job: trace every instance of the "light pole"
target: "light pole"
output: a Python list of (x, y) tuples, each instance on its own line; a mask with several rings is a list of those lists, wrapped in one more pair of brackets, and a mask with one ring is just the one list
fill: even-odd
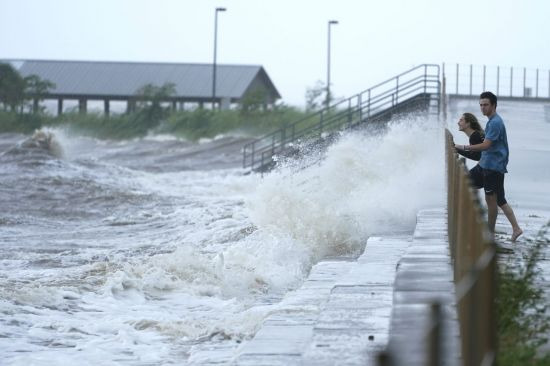
[(214, 48), (213, 67), (213, 71), (212, 94), (212, 110), (215, 110), (216, 86), (216, 72), (217, 67), (216, 63), (217, 57), (217, 36), (218, 12), (222, 12), (226, 11), (226, 8), (221, 7), (217, 7), (215, 10), (215, 18), (214, 41)]
[(331, 52), (331, 26), (334, 25), (338, 24), (338, 21), (334, 20), (330, 20), (329, 22), (328, 20), (328, 37), (327, 58), (327, 70), (326, 101), (326, 107), (328, 108), (330, 104), (330, 86), (331, 82), (330, 82)]

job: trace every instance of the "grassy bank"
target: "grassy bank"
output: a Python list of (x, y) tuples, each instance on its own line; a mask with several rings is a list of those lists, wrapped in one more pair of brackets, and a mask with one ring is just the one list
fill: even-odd
[(239, 133), (244, 133), (252, 135), (261, 135), (276, 130), (296, 121), (307, 114), (297, 109), (288, 107), (283, 107), (268, 111), (257, 111), (244, 113), (236, 110), (220, 111), (202, 110), (198, 109), (191, 112), (182, 111), (171, 114), (166, 120), (158, 126), (157, 131), (161, 133), (168, 133), (194, 140), (203, 137), (214, 137), (218, 135), (234, 132)]
[(43, 126), (51, 123), (51, 117), (46, 115), (36, 114), (19, 114), (0, 110), (0, 133), (9, 132), (23, 133), (24, 134), (32, 133), (34, 130), (39, 129)]
[(549, 234), (550, 230), (550, 221), (540, 231), (535, 240), (529, 243), (529, 248), (525, 254), (523, 260), (516, 260), (501, 268), (497, 302), (498, 312), (498, 339), (499, 345), (498, 364), (502, 366), (531, 365), (541, 366), (550, 364), (550, 353), (540, 354), (540, 347), (548, 342), (548, 338), (550, 331), (550, 316), (544, 292), (540, 287), (544, 282), (540, 269), (540, 261), (543, 257), (543, 249), (550, 244)]
[(164, 109), (154, 108), (144, 108), (130, 114), (113, 115), (109, 117), (98, 114), (89, 114), (69, 113), (56, 117), (45, 114), (21, 114), (10, 112), (0, 111), (0, 132), (15, 132), (29, 134), (37, 129), (51, 127), (64, 128), (70, 133), (104, 139), (127, 139), (143, 137), (149, 134), (171, 134), (191, 140), (196, 140), (202, 138), (211, 138), (221, 134), (238, 133), (253, 135), (261, 135), (280, 128), (304, 117), (306, 113), (296, 108), (283, 106), (267, 111), (257, 111), (245, 112), (237, 110), (214, 111), (204, 109), (170, 112)]

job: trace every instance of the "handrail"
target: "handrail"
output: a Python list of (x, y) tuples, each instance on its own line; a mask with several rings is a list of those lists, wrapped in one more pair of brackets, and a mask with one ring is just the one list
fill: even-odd
[(326, 133), (333, 132), (344, 127), (352, 126), (369, 121), (378, 114), (390, 110), (407, 101), (420, 95), (428, 95), (437, 102), (437, 112), (439, 112), (440, 78), (440, 72), (439, 65), (433, 64), (424, 64), (412, 68), (406, 71), (346, 99), (336, 102), (328, 107), (304, 117), (293, 123), (247, 144), (243, 148), (243, 167), (257, 170), (262, 168), (271, 161), (274, 155), (282, 152), (292, 143), (300, 139), (311, 135), (321, 137)]
[(546, 69), (519, 67), (507, 67), (495, 65), (484, 65), (442, 64), (442, 76), (446, 80), (447, 86), (446, 90), (448, 95), (470, 96), (479, 96), (480, 93), (486, 90), (491, 90), (501, 98), (539, 99), (550, 99), (550, 70)]
[(448, 237), (454, 269), (456, 299), (458, 307), (458, 315), (461, 333), (462, 357), (465, 365), (494, 365), (497, 350), (495, 297), (496, 299), (497, 255), (496, 247), (485, 220), (477, 194), (471, 186), (467, 171), (463, 162), (457, 158), (451, 133), (446, 129), (447, 180), (448, 192)]
[[(467, 170), (463, 161), (459, 160), (455, 151), (451, 133), (446, 129), (445, 142), (446, 146), (448, 239), (454, 272), (455, 291), (460, 335), (462, 364), (466, 366), (495, 366), (497, 351), (496, 322), (496, 311), (495, 307), (497, 272), (497, 251), (483, 214), (477, 195), (470, 183)], [(408, 342), (415, 342), (419, 340), (425, 344), (423, 358), (429, 365), (454, 364), (444, 359), (442, 327), (445, 325), (440, 303), (434, 301), (431, 305), (431, 319), (424, 329), (420, 330), (417, 339), (409, 339)], [(399, 349), (389, 349), (379, 354), (378, 361), (379, 366), (400, 366), (399, 358), (395, 353)]]

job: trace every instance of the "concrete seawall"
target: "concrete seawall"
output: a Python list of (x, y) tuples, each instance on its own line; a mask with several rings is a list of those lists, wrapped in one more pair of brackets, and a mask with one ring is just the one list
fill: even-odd
[[(203, 365), (376, 365), (379, 352), (389, 347), (396, 350), (403, 365), (425, 365), (426, 345), (420, 331), (429, 325), (430, 302), (440, 300), (444, 316), (443, 351), (446, 365), (460, 365), (459, 333), (451, 262), (446, 234), (446, 211), (440, 208), (420, 211), (417, 216), (417, 224), (413, 235), (372, 237), (368, 239), (364, 253), (355, 261), (333, 260), (322, 261), (313, 267), (308, 278), (300, 288), (288, 294), (274, 312), (267, 317), (254, 337), (241, 345), (235, 357), (233, 349), (217, 348), (205, 350), (195, 358)], [(512, 262), (518, 263), (523, 260), (522, 253), (526, 251), (540, 229), (549, 219), (543, 215), (533, 215), (530, 210), (517, 209), (516, 214), (525, 231), (521, 240), (516, 244), (514, 253), (501, 255), (499, 260), (502, 265)], [(496, 240), (504, 244), (509, 238), (506, 217), (498, 215)], [(550, 248), (546, 248), (541, 264), (543, 278), (550, 278)], [(550, 301), (550, 287), (546, 282), (541, 284)]]

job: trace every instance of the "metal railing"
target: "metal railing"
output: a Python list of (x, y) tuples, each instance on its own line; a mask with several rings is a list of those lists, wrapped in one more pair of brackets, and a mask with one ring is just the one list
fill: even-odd
[(524, 98), (529, 99), (546, 99), (550, 98), (550, 70), (521, 67), (512, 67), (477, 65), (443, 64), (442, 69), (442, 74), (446, 83), (446, 93), (450, 95), (478, 96), (483, 91), (490, 90), (500, 97)]
[[(490, 234), (476, 191), (472, 188), (464, 162), (456, 154), (451, 133), (446, 129), (446, 144), (448, 231), (448, 239), (453, 267), (457, 309), (460, 332), (461, 354), (462, 366), (491, 366), (496, 364), (497, 345), (496, 330), (496, 306), (497, 258), (496, 247)], [(434, 366), (445, 364), (454, 364), (452, 360), (445, 359), (443, 330), (445, 321), (442, 310), (442, 304), (436, 301), (430, 304), (430, 319), (423, 329), (419, 329), (418, 337), (409, 338), (408, 342), (422, 342), (425, 353), (423, 357), (427, 365)], [(400, 349), (389, 349), (379, 354), (378, 361), (379, 366), (402, 366), (398, 362), (402, 358), (395, 354)]]
[(415, 103), (423, 104), (439, 113), (440, 103), (440, 66), (433, 64), (424, 64), (413, 68), (349, 98), (336, 103), (318, 112), (312, 114), (287, 126), (260, 138), (244, 146), (243, 151), (243, 167), (254, 171), (261, 170), (273, 163), (273, 157), (284, 152), (295, 143), (306, 139), (321, 138), (333, 132), (346, 128), (355, 126), (381, 117), (382, 115), (405, 109), (409, 106), (413, 108)]
[(489, 231), (476, 191), (472, 188), (466, 167), (462, 160), (458, 160), (455, 150), (451, 133), (447, 129), (446, 134), (446, 147), (448, 190), (448, 237), (454, 270), (455, 288), (460, 328), (463, 365), (494, 365), (497, 351), (496, 326), (496, 309), (497, 257), (496, 246)]

